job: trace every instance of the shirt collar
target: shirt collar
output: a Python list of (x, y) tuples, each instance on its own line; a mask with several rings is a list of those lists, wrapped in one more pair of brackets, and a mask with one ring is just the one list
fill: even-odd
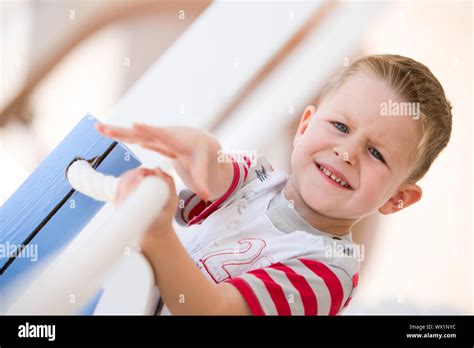
[(267, 216), (275, 227), (279, 230), (286, 233), (290, 233), (298, 230), (307, 232), (316, 235), (324, 235), (333, 238), (346, 240), (352, 243), (352, 236), (351, 232), (341, 236), (337, 236), (317, 229), (305, 221), (291, 205), (285, 196), (281, 188), (270, 201), (267, 208)]

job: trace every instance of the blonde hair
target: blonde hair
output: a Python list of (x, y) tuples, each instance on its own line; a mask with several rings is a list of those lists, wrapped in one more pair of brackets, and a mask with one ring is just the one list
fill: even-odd
[(397, 55), (371, 55), (360, 59), (338, 73), (330, 80), (320, 94), (318, 103), (338, 88), (350, 77), (360, 72), (372, 74), (386, 82), (399, 96), (407, 102), (419, 104), (421, 127), (421, 137), (416, 148), (411, 155), (411, 167), (406, 182), (415, 183), (423, 177), (439, 154), (449, 142), (452, 125), (451, 104), (447, 99), (440, 83), (426, 66), (412, 59)]

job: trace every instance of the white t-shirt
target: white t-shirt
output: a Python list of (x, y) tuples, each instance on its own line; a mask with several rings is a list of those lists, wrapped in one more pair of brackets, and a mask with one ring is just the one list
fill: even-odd
[[(194, 238), (185, 247), (205, 276), (216, 283), (229, 282), (240, 291), (254, 315), (337, 315), (346, 307), (353, 295), (357, 285), (359, 262), (351, 250), (354, 246), (350, 233), (340, 238), (316, 229), (305, 222), (290, 205), (282, 191), (288, 178), (286, 173), (273, 169), (262, 155), (256, 163), (252, 164), (248, 158), (235, 156), (232, 161), (234, 166), (234, 180), (225, 194), (215, 202), (205, 202), (188, 189), (182, 190), (179, 195), (185, 204), (177, 212), (175, 218), (181, 225), (201, 224)], [(270, 202), (275, 202), (273, 208), (269, 210)], [(281, 206), (288, 202), (288, 209)]]

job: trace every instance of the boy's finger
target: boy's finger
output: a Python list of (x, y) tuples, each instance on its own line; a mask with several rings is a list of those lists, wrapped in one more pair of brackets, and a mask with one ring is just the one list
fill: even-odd
[(133, 128), (137, 133), (147, 137), (155, 141), (160, 144), (160, 146), (170, 152), (180, 152), (183, 148), (183, 143), (181, 139), (170, 130), (163, 127), (156, 127), (145, 125), (146, 124), (134, 123)]
[(96, 127), (97, 131), (103, 135), (114, 138), (124, 141), (130, 142), (131, 138), (132, 138), (130, 130), (129, 130), (125, 128), (115, 127), (107, 125), (101, 124), (97, 124)]
[(181, 144), (174, 138), (176, 138), (172, 133), (161, 128), (148, 126), (139, 124), (134, 124), (132, 128), (126, 128), (118, 127), (102, 124), (97, 124), (96, 129), (103, 135), (128, 143), (135, 144), (139, 144), (142, 146), (152, 150), (157, 151), (168, 157), (175, 158), (177, 152), (181, 149)]
[(155, 174), (163, 178), (169, 179), (173, 180), (172, 176), (167, 173), (168, 172), (163, 171), (160, 167), (156, 167), (154, 170)]
[(176, 158), (176, 155), (171, 147), (161, 143), (157, 138), (151, 138), (149, 134), (134, 128), (125, 128), (110, 126), (102, 124), (97, 124), (96, 128), (100, 133), (104, 135), (124, 142), (133, 144), (137, 144), (143, 147), (151, 150), (156, 151), (168, 157), (172, 158)]
[(161, 168), (157, 167), (156, 169), (155, 167), (155, 174), (167, 182), (167, 183), (170, 188), (171, 189), (175, 191), (176, 190), (174, 181), (173, 177), (168, 174), (169, 173), (164, 172)]
[(137, 134), (135, 130), (131, 128), (127, 128), (111, 126), (102, 124), (97, 124), (96, 128), (98, 132), (108, 137), (114, 138), (114, 139), (129, 143), (136, 143), (139, 141), (148, 141), (153, 140), (146, 136), (141, 134)]
[(115, 196), (114, 201), (116, 205), (121, 202), (128, 196), (129, 196), (132, 191), (135, 190), (142, 180), (148, 176), (156, 175), (153, 170), (146, 168), (137, 168), (128, 171), (121, 175), (120, 179)]
[(163, 155), (168, 157), (174, 159), (178, 156), (172, 152), (167, 150), (160, 146), (155, 142), (137, 142), (137, 144), (145, 148), (158, 152)]
[(151, 169), (147, 168), (139, 168), (138, 171), (138, 173), (145, 177), (147, 176), (154, 175), (155, 173), (155, 171)]

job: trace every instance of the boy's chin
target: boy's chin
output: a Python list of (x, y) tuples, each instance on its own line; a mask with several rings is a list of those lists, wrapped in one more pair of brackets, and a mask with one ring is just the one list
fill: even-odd
[(337, 202), (333, 201), (319, 201), (317, 202), (307, 202), (307, 205), (316, 213), (329, 217), (337, 217), (342, 214), (340, 214), (340, 210), (341, 204)]
[(335, 219), (347, 220), (358, 219), (361, 217), (355, 212), (349, 211), (346, 209), (344, 209), (344, 201), (336, 200), (327, 200), (325, 201), (310, 202), (306, 201), (306, 204), (316, 213), (323, 216)]

